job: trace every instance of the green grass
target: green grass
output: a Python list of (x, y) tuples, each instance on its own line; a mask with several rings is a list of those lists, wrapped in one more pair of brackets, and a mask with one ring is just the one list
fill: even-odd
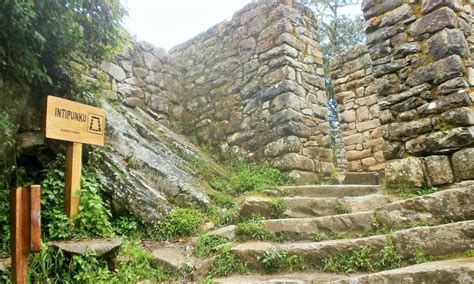
[(216, 257), (207, 274), (208, 278), (220, 277), (224, 277), (229, 275), (233, 273), (244, 273), (248, 271), (248, 268), (246, 263), (239, 260), (232, 254), (228, 246), (224, 246), (219, 249)]
[(275, 198), (277, 199), (273, 199), (269, 206), (271, 217), (272, 218), (281, 218), (283, 217), (287, 207), (283, 199), (279, 198)]
[(338, 199), (335, 204), (335, 210), (337, 214), (345, 214), (350, 212), (348, 205), (345, 202)]
[(257, 259), (262, 265), (265, 271), (271, 273), (282, 271), (295, 271), (302, 270), (308, 267), (305, 261), (298, 255), (290, 254), (286, 251), (282, 250), (271, 249), (264, 252), (259, 256), (258, 255)]
[(276, 236), (272, 233), (262, 228), (259, 223), (260, 219), (254, 218), (238, 224), (237, 225), (235, 230), (236, 238), (240, 241), (256, 240), (265, 241), (276, 241)]
[(225, 244), (229, 242), (227, 239), (223, 237), (212, 235), (202, 234), (199, 238), (194, 249), (193, 254), (198, 257), (202, 258), (204, 257), (208, 257), (214, 255), (218, 253), (220, 248)]

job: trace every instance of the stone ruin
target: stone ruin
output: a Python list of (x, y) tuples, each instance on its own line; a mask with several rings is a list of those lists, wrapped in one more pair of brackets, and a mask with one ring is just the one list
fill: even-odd
[(474, 118), (473, 105), (474, 68), (471, 55), (474, 39), (472, 35), (472, 1), (451, 0), (391, 1), (363, 0), (362, 8), (366, 21), (367, 43), (336, 55), (331, 61), (332, 78), (339, 111), (340, 125), (336, 137), (336, 148), (334, 156), (327, 114), (327, 101), (319, 42), (316, 35), (317, 23), (311, 10), (290, 0), (254, 1), (236, 13), (231, 20), (216, 25), (205, 32), (167, 52), (146, 43), (134, 43), (112, 62), (102, 64), (101, 68), (111, 76), (112, 88), (109, 98), (118, 100), (127, 106), (140, 108), (168, 127), (218, 149), (226, 157), (236, 152), (284, 171), (298, 183), (316, 183), (331, 175), (337, 167), (349, 172), (385, 172), (387, 185), (405, 183), (417, 187), (436, 186), (474, 178)]

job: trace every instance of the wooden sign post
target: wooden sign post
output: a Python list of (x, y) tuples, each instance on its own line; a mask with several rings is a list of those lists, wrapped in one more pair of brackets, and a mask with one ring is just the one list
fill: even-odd
[(102, 109), (48, 95), (46, 107), (46, 117), (45, 134), (46, 138), (68, 141), (66, 156), (65, 187), (65, 212), (69, 218), (74, 218), (79, 211), (79, 200), (78, 191), (80, 188), (80, 184), (82, 157), (82, 143), (104, 146), (105, 126), (105, 113)]
[(11, 196), (11, 242), (12, 268), (12, 282), (18, 284), (27, 284), (28, 255), (30, 253), (39, 252), (41, 249), (41, 230), (40, 185), (33, 185), (25, 188), (19, 187), (12, 191)]

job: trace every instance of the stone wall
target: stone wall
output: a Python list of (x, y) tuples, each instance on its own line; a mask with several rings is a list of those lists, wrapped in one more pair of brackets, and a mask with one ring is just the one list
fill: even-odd
[(361, 45), (349, 49), (338, 54), (331, 59), (330, 63), (332, 72), (331, 73), (336, 99), (338, 104), (339, 122), (338, 137), (342, 143), (336, 146), (344, 149), (347, 161), (347, 171), (351, 172), (364, 171), (381, 171), (384, 169), (383, 142), (379, 118), (379, 107), (377, 103), (377, 93), (373, 85), (374, 79), (372, 75), (372, 62), (366, 46)]
[(312, 12), (306, 8), (288, 1), (259, 1), (250, 4), (234, 14), (232, 20), (217, 25), (193, 39), (172, 49), (169, 54), (184, 66), (184, 99), (183, 132), (188, 135), (195, 135), (199, 140), (217, 147), (225, 154), (237, 153), (252, 157), (260, 161), (266, 161), (272, 166), (288, 172), (296, 179), (315, 182), (319, 180), (320, 174), (327, 175), (333, 170), (332, 155), (330, 148), (329, 126), (326, 119), (327, 111), (323, 77), (322, 58), (316, 36), (316, 21)]
[(118, 99), (128, 106), (143, 108), (154, 117), (178, 132), (183, 133), (218, 149), (226, 156), (238, 153), (280, 169), (299, 182), (317, 182), (324, 176), (329, 176), (334, 168), (330, 144), (329, 125), (327, 121), (327, 100), (324, 88), (322, 57), (316, 37), (316, 21), (311, 10), (288, 0), (262, 1), (252, 2), (236, 13), (230, 21), (218, 24), (192, 39), (172, 49), (168, 53), (147, 43), (135, 43), (111, 63), (105, 63), (100, 67), (112, 77), (112, 85)]
[(387, 181), (389, 185), (396, 185), (404, 182), (416, 187), (441, 185), (464, 179), (474, 179), (474, 117), (472, 104), (474, 80), (470, 50), (473, 44), (472, 31), (472, 1), (450, 0), (392, 1), (364, 0), (362, 6), (367, 25), (367, 43), (372, 62), (372, 74), (375, 78), (373, 85), (374, 90), (378, 95), (378, 103), (380, 107), (380, 121), (383, 126), (384, 154), (387, 161), (385, 171)]
[(179, 65), (168, 55), (164, 49), (155, 47), (151, 44), (144, 42), (133, 42), (119, 55), (111, 62), (105, 62), (101, 64), (100, 68), (110, 76), (110, 82), (112, 86), (112, 91), (108, 99), (117, 99), (128, 107), (139, 107), (145, 110), (158, 121), (166, 126), (175, 126), (182, 115), (182, 100), (184, 88), (181, 82), (183, 75)]

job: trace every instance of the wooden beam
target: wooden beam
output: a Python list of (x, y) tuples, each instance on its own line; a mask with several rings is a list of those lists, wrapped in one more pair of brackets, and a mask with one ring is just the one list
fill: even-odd
[(28, 260), (27, 253), (25, 253), (29, 237), (25, 229), (25, 225), (27, 222), (25, 215), (26, 210), (24, 201), (28, 199), (28, 195), (21, 186), (11, 192), (11, 245), (12, 267), (12, 280), (14, 284), (27, 284), (27, 272)]
[(41, 215), (40, 192), (40, 185), (31, 185), (29, 189), (30, 201), (30, 248), (29, 252), (39, 252), (41, 249)]
[(69, 142), (67, 147), (66, 156), (65, 188), (65, 209), (66, 215), (70, 218), (74, 218), (78, 214), (79, 210), (79, 194), (81, 174), (82, 152), (82, 143), (73, 142)]

